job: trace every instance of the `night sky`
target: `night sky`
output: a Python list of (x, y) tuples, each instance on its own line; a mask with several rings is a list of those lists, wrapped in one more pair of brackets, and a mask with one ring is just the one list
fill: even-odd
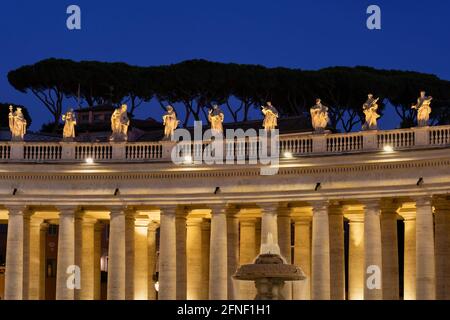
[[(0, 102), (12, 102), (28, 106), (33, 118), (32, 130), (39, 129), (42, 122), (50, 121), (50, 115), (33, 95), (18, 92), (9, 85), (6, 75), (10, 70), (51, 57), (84, 60), (121, 61), (136, 65), (155, 65), (176, 63), (188, 59), (200, 58), (222, 62), (230, 62), (312, 69), (338, 65), (347, 66), (366, 65), (378, 68), (410, 70), (434, 74), (450, 81), (450, 1), (440, 0), (417, 1), (395, 0), (382, 1), (346, 0), (270, 0), (248, 1), (224, 0), (158, 1), (154, 0), (138, 1), (75, 0), (71, 1), (50, 0), (30, 1), (0, 1), (0, 48), (1, 52), (0, 69)], [(72, 32), (66, 28), (66, 8), (71, 4), (80, 5), (82, 15), (82, 30)], [(366, 9), (371, 4), (380, 5), (382, 13), (382, 30), (371, 31), (366, 28)], [(141, 107), (137, 115), (142, 118), (151, 116), (159, 119), (161, 110), (148, 104)], [(383, 129), (395, 126), (395, 119), (387, 119), (394, 114), (389, 111), (380, 124)], [(417, 98), (411, 96), (411, 103)]]

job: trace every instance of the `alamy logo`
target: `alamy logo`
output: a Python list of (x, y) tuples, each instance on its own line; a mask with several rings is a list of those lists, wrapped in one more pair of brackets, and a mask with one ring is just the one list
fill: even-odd
[(381, 289), (381, 270), (379, 266), (375, 265), (371, 265), (367, 267), (367, 271), (365, 272), (370, 276), (368, 276), (366, 281), (366, 285), (369, 290), (377, 289)]
[(66, 269), (66, 273), (70, 275), (67, 279), (66, 284), (67, 288), (71, 290), (77, 289), (81, 289), (81, 274), (80, 267), (76, 265), (71, 265)]
[(79, 6), (77, 5), (71, 5), (67, 7), (66, 13), (69, 14), (69, 15), (66, 21), (66, 25), (69, 30), (80, 30), (81, 28), (81, 10)]
[(197, 120), (194, 124), (194, 138), (188, 129), (176, 129), (172, 137), (172, 141), (177, 142), (176, 146), (172, 149), (171, 158), (173, 163), (178, 164), (205, 164), (209, 165), (220, 164), (235, 164), (239, 165), (246, 164), (260, 164), (260, 175), (274, 175), (278, 173), (279, 165), (279, 134), (277, 128), (268, 132), (261, 128), (258, 133), (255, 129), (242, 130), (244, 129), (227, 129), (224, 136), (222, 132), (218, 132), (210, 129), (202, 131), (202, 122)]
[(377, 5), (370, 5), (367, 9), (366, 13), (370, 15), (367, 19), (366, 24), (367, 28), (370, 30), (380, 30), (381, 28), (381, 8)]

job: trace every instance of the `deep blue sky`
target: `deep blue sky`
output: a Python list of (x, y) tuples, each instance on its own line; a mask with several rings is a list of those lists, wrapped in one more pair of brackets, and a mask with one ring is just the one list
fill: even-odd
[[(95, 0), (52, 1), (48, 0), (32, 1), (15, 0), (0, 2), (0, 101), (14, 102), (28, 106), (34, 120), (32, 129), (38, 129), (43, 121), (50, 121), (50, 116), (33, 96), (17, 92), (9, 84), (6, 77), (8, 71), (49, 57), (66, 58), (77, 60), (123, 61), (134, 65), (154, 65), (175, 63), (186, 59), (201, 58), (215, 61), (257, 64), (312, 69), (338, 65), (352, 66), (367, 65), (379, 68), (410, 70), (435, 74), (442, 78), (450, 80), (450, 1), (444, 0), (411, 1), (401, 0), (270, 0), (249, 1), (239, 0), (188, 0), (173, 1), (167, 0), (117, 1)], [(66, 7), (71, 4), (80, 5), (82, 12), (82, 31), (69, 31), (66, 27)], [(366, 8), (371, 4), (380, 5), (382, 12), (382, 31), (371, 31), (366, 28)], [(159, 118), (160, 108), (152, 109), (149, 105), (141, 107), (139, 117), (153, 116)], [(393, 126), (394, 121), (385, 120), (385, 127)]]

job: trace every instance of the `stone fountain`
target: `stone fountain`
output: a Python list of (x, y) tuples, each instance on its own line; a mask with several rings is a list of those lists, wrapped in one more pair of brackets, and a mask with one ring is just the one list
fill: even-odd
[(287, 264), (284, 258), (281, 256), (278, 244), (274, 243), (272, 234), (268, 232), (267, 243), (261, 245), (260, 253), (256, 258), (253, 264), (245, 264), (240, 267), (233, 276), (234, 279), (248, 281), (254, 281), (257, 292), (254, 300), (284, 300), (282, 293), (285, 281), (295, 281), (304, 280), (306, 277), (301, 269), (297, 266), (291, 264)]

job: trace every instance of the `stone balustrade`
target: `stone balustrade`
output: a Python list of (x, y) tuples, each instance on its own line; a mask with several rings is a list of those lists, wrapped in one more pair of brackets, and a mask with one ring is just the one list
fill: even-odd
[[(279, 149), (281, 157), (289, 153), (296, 157), (307, 155), (353, 153), (381, 151), (387, 146), (395, 150), (442, 147), (450, 145), (450, 125), (444, 126), (420, 127), (404, 129), (367, 131), (347, 133), (331, 133), (317, 134), (305, 133), (283, 134), (279, 135)], [(54, 162), (58, 161), (75, 162), (81, 162), (89, 158), (97, 162), (120, 161), (170, 161), (175, 142), (167, 141), (159, 141), (155, 142), (97, 142), (93, 143), (77, 142), (0, 142), (0, 162)], [(257, 138), (247, 138), (230, 141), (225, 140), (224, 157), (228, 157), (241, 155), (245, 159), (258, 155), (261, 147)], [(193, 158), (202, 154), (209, 141), (201, 141), (197, 142), (186, 142)]]

